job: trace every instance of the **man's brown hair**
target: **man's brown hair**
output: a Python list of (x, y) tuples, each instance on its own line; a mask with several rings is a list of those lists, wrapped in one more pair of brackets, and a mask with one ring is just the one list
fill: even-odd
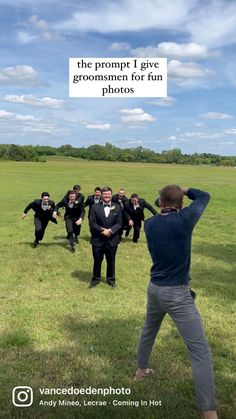
[(112, 188), (108, 186), (104, 186), (103, 188), (102, 186), (101, 193), (105, 192), (109, 192), (108, 191), (112, 193)]
[(168, 185), (161, 190), (160, 193), (161, 206), (164, 207), (170, 207), (181, 208), (183, 203), (184, 191), (177, 185)]

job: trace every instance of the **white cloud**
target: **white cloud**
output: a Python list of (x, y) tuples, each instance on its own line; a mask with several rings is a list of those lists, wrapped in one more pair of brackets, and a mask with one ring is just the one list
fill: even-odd
[(55, 128), (55, 126), (51, 124), (40, 123), (40, 124), (34, 126), (30, 125), (25, 126), (22, 128), (23, 132), (28, 133), (45, 133), (49, 134), (54, 132), (58, 132), (59, 130)]
[(213, 119), (224, 120), (233, 118), (233, 116), (228, 114), (213, 112), (207, 112), (200, 115), (200, 116), (205, 119)]
[(24, 31), (19, 31), (17, 34), (17, 39), (18, 43), (23, 44), (21, 45), (26, 45), (34, 41), (37, 37), (34, 35), (32, 35)]
[(28, 44), (36, 40), (40, 39), (46, 41), (51, 41), (56, 39), (60, 39), (62, 38), (58, 36), (55, 31), (51, 30), (47, 21), (38, 17), (37, 15), (33, 15), (25, 22), (20, 22), (16, 24), (16, 26), (25, 28), (23, 29), (25, 30), (19, 30), (16, 35), (18, 43), (23, 44)]
[(141, 145), (142, 143), (142, 141), (140, 140), (130, 140), (125, 142), (129, 145)]
[(173, 141), (177, 140), (177, 137), (173, 135), (172, 135), (168, 137), (167, 136), (167, 140)]
[(0, 108), (0, 119), (11, 119), (14, 114), (12, 112), (8, 112), (4, 110), (1, 110)]
[(203, 2), (193, 9), (185, 26), (185, 28), (191, 35), (192, 42), (206, 43), (211, 47), (217, 47), (229, 44), (232, 44), (236, 42), (236, 5), (235, 1), (215, 0), (208, 0), (207, 2)]
[(18, 65), (14, 67), (8, 67), (0, 71), (0, 84), (7, 85), (18, 85), (29, 86), (31, 87), (36, 86), (45, 85), (45, 83), (42, 83), (38, 78), (38, 73), (32, 66), (26, 65)]
[(8, 112), (4, 110), (0, 110), (0, 119), (7, 120), (12, 120), (20, 122), (37, 122), (41, 120), (38, 118), (36, 118), (32, 115), (27, 115), (17, 114), (12, 112)]
[(180, 61), (176, 60), (171, 60), (168, 64), (168, 77), (173, 79), (180, 80), (188, 78), (201, 78), (213, 75), (215, 73), (211, 70), (202, 68), (202, 67), (194, 62), (190, 62), (184, 63)]
[(186, 132), (182, 134), (181, 133), (181, 137), (188, 138), (205, 139), (215, 139), (220, 138), (225, 135), (221, 133), (213, 133), (201, 132), (197, 131), (199, 132)]
[(42, 31), (48, 31), (48, 26), (47, 22), (43, 19), (38, 18), (38, 16), (36, 15), (32, 15), (29, 19), (29, 23), (36, 29)]
[(31, 26), (37, 31), (38, 31), (40, 35), (44, 40), (49, 41), (53, 39), (54, 38), (53, 33), (49, 30), (49, 26), (47, 22), (43, 19), (41, 19), (36, 15), (32, 15), (29, 19), (28, 21)]
[(0, 109), (0, 120), (5, 128), (9, 134), (16, 133), (20, 135), (28, 132), (32, 132), (38, 133), (36, 132), (49, 133), (58, 132), (58, 130), (53, 123), (48, 124), (48, 123), (43, 122), (41, 118), (37, 118), (32, 115), (27, 115), (19, 114), (12, 112), (5, 111)]
[(50, 97), (44, 97), (40, 98), (31, 94), (29, 95), (20, 95), (22, 96), (14, 95), (7, 95), (4, 97), (4, 101), (11, 103), (25, 104), (26, 105), (38, 107), (55, 108), (55, 109), (64, 107), (64, 100), (52, 98)]
[(159, 30), (170, 30), (187, 34), (192, 43), (202, 45), (206, 44), (211, 47), (216, 47), (234, 43), (236, 40), (236, 2), (227, 0), (210, 0), (206, 1), (194, 0), (178, 0), (172, 1), (170, 7), (170, 1), (162, 0), (147, 0), (144, 2), (138, 2), (135, 0), (103, 0), (105, 1), (89, 3), (89, 6), (78, 7), (70, 19), (62, 21), (56, 24), (55, 27), (63, 31), (75, 31), (79, 32), (94, 31), (103, 33), (128, 31), (139, 31), (152, 29)]
[(135, 0), (127, 0), (126, 2), (122, 1), (105, 1), (85, 10), (76, 11), (73, 15), (71, 19), (57, 23), (55, 27), (62, 30), (69, 31), (95, 31), (103, 33), (125, 31), (138, 31), (152, 28), (159, 29), (176, 29), (184, 23), (186, 16), (195, 2), (195, 0), (175, 0), (170, 7), (169, 3), (164, 0), (147, 0), (144, 2), (138, 2)]
[(170, 96), (161, 98), (148, 102), (148, 103), (156, 106), (165, 107), (170, 107), (174, 105), (176, 101), (177, 100), (173, 97)]
[(156, 118), (145, 112), (144, 111), (142, 108), (124, 108), (126, 109), (122, 109), (121, 108), (120, 113), (126, 114), (125, 115), (121, 117), (121, 120), (126, 123), (132, 123), (136, 124), (139, 123), (152, 122), (156, 120)]
[(86, 128), (91, 129), (108, 130), (111, 129), (111, 124), (107, 123), (102, 124), (96, 123), (92, 124), (88, 124), (84, 126), (86, 126)]
[(226, 135), (236, 135), (236, 128), (231, 128), (233, 129), (228, 129), (224, 131)]
[(199, 122), (200, 123), (196, 123), (194, 126), (197, 128), (203, 128), (204, 126), (204, 124)]
[(173, 42), (161, 42), (156, 46), (138, 47), (140, 48), (131, 49), (131, 55), (139, 57), (156, 57), (179, 58), (183, 58), (201, 59), (206, 58), (214, 53), (209, 53), (206, 46), (195, 43), (184, 43), (180, 44)]
[(123, 108), (125, 109), (121, 109), (120, 112), (121, 113), (123, 113), (133, 115), (139, 115), (144, 113), (143, 109), (141, 108)]
[(40, 119), (33, 117), (35, 116), (30, 115), (26, 115), (16, 114), (14, 117), (14, 118), (16, 121), (25, 122), (35, 122), (40, 120)]
[(115, 51), (126, 51), (130, 50), (131, 47), (129, 43), (123, 42), (116, 42), (112, 43), (109, 47), (110, 50)]
[(133, 125), (129, 125), (128, 128), (131, 129), (139, 129), (137, 130), (143, 129), (147, 129), (147, 126), (139, 124), (135, 125), (134, 123)]

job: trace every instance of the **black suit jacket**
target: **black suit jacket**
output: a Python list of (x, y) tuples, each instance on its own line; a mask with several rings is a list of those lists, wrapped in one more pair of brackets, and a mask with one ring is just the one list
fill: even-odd
[(37, 199), (32, 202), (28, 204), (24, 211), (25, 215), (31, 208), (35, 212), (34, 216), (42, 220), (49, 220), (55, 223), (57, 223), (57, 222), (52, 216), (52, 214), (55, 208), (55, 202), (51, 200), (48, 201), (49, 209), (45, 210), (43, 210), (41, 206), (42, 202), (42, 199)]
[(61, 201), (56, 204), (54, 211), (58, 212), (58, 209), (62, 207), (65, 209), (65, 213), (64, 218), (70, 218), (74, 220), (79, 220), (77, 219), (81, 218), (83, 219), (85, 214), (82, 202), (76, 200), (74, 205), (71, 209), (69, 206), (69, 198), (63, 198)]
[(135, 211), (133, 204), (131, 203), (131, 199), (125, 202), (124, 206), (124, 210), (129, 218), (133, 221), (135, 222), (139, 222), (143, 220), (144, 220), (144, 210), (145, 208), (149, 210), (153, 215), (157, 215), (157, 211), (148, 203), (143, 199), (141, 198), (139, 198), (138, 202), (138, 206)]
[(94, 205), (95, 204), (94, 200), (94, 196), (96, 195), (89, 195), (83, 205), (84, 205), (84, 209), (87, 206), (89, 206), (88, 216), (89, 218), (91, 208), (93, 204)]
[[(89, 219), (90, 228), (92, 236), (91, 237), (91, 242), (94, 246), (101, 247), (104, 243), (108, 242), (111, 247), (117, 246), (119, 243), (119, 235), (118, 233), (122, 226), (122, 212), (119, 205), (112, 203), (110, 213), (108, 217), (105, 216), (104, 208), (102, 202), (98, 204), (94, 204), (91, 208)], [(112, 233), (110, 237), (103, 236), (101, 233), (103, 230), (103, 228), (111, 229)]]
[(122, 200), (119, 200), (118, 194), (116, 194), (112, 196), (112, 202), (116, 203), (120, 205), (122, 208), (121, 203), (122, 203), (124, 207), (124, 203), (129, 200), (128, 199), (125, 195)]

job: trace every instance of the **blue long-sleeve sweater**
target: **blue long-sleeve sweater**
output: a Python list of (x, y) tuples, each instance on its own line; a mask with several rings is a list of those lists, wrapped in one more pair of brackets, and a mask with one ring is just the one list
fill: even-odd
[(210, 197), (209, 193), (191, 188), (187, 192), (188, 199), (194, 200), (189, 206), (179, 210), (178, 212), (170, 212), (164, 215), (160, 214), (154, 216), (145, 221), (144, 228), (146, 235), (148, 247), (153, 263), (151, 270), (151, 281), (160, 285), (166, 286), (179, 285), (187, 285), (189, 280), (189, 276), (191, 253), (191, 240), (194, 227), (201, 216), (209, 201)]

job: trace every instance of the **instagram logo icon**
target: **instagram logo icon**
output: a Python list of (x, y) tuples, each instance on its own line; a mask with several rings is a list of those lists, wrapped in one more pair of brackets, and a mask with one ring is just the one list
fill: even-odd
[(12, 393), (12, 401), (14, 406), (19, 407), (28, 407), (32, 405), (33, 401), (33, 391), (31, 387), (27, 386), (16, 386), (18, 387), (14, 387)]

